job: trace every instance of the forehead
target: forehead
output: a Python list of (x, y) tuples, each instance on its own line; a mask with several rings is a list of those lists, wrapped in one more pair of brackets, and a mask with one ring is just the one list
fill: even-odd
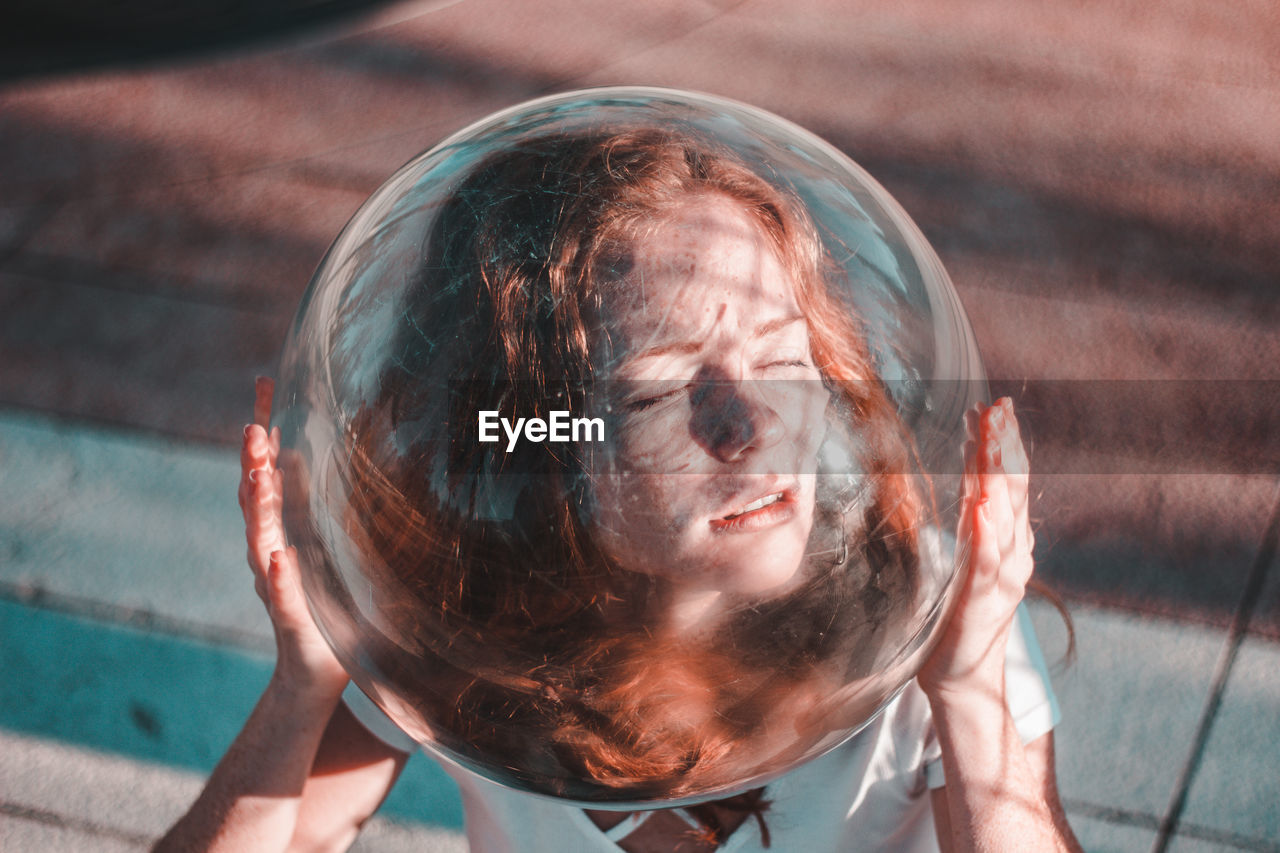
[(762, 224), (738, 202), (725, 196), (707, 196), (690, 199), (644, 230), (630, 246), (631, 268), (626, 278), (626, 286), (617, 291), (609, 312), (626, 326), (617, 330), (632, 338), (636, 333), (655, 334), (664, 329), (674, 333), (702, 330), (718, 321), (754, 325), (773, 316), (796, 311), (795, 287)]

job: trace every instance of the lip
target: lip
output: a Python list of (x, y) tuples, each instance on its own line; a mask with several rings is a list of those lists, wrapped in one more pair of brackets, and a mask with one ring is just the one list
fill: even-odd
[[(798, 509), (798, 486), (794, 484), (777, 484), (777, 485), (735, 497), (730, 507), (721, 515), (707, 522), (715, 533), (730, 533), (753, 532), (784, 524), (794, 518)], [(731, 518), (724, 517), (743, 507), (774, 494), (780, 494), (781, 498), (767, 505)]]

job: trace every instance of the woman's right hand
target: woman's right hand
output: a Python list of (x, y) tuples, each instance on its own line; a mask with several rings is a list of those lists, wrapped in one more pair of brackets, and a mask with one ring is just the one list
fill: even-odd
[(1004, 678), (1006, 649), (1017, 611), (1033, 571), (1034, 536), (1029, 519), (1029, 463), (1011, 401), (1007, 396), (990, 407), (974, 407), (966, 416), (969, 438), (965, 448), (965, 492), (957, 538), (960, 543), (971, 543), (956, 607), (937, 645), (919, 673), (918, 681), (931, 701), (983, 701), (995, 697), (1004, 706)]
[(268, 432), (273, 382), (259, 378), (256, 388), (255, 422), (245, 427), (238, 498), (245, 522), (249, 564), (273, 627), (277, 648), (277, 668), (243, 729), (214, 769), (197, 801), (156, 845), (155, 851), (220, 851), (310, 849), (347, 849), (363, 821), (375, 810), (403, 762), (384, 762), (381, 774), (359, 773), (370, 766), (367, 747), (354, 761), (344, 731), (361, 728), (350, 714), (338, 711), (341, 693), (349, 679), (309, 614), (295, 554), (286, 542), (282, 520), (284, 480), (276, 461), (281, 452), (279, 429)]
[(273, 386), (271, 378), (259, 378), (256, 383), (255, 422), (245, 427), (241, 458), (241, 477), (238, 496), (245, 523), (249, 565), (255, 575), (255, 589), (266, 607), (274, 630), (277, 649), (276, 677), (285, 687), (319, 696), (338, 695), (346, 685), (348, 677), (311, 617), (304, 595), (295, 550), (287, 545), (282, 518), (284, 477), (276, 462), (280, 452), (280, 433), (278, 427), (268, 432)]

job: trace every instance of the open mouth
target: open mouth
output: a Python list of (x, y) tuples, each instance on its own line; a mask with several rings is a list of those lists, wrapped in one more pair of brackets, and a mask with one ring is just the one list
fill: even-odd
[(784, 492), (780, 491), (761, 498), (748, 504), (736, 512), (724, 516), (724, 520), (732, 520), (775, 503), (782, 500), (784, 496)]
[(795, 488), (785, 488), (765, 494), (743, 505), (735, 510), (709, 522), (712, 529), (717, 532), (745, 532), (761, 530), (792, 520), (797, 510), (797, 497)]

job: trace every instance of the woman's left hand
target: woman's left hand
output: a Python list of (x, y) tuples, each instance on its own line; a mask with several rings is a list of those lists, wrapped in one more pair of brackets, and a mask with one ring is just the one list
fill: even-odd
[(967, 701), (984, 695), (1004, 701), (1004, 661), (1007, 642), (1015, 614), (1033, 570), (1034, 538), (1028, 518), (1028, 493), (1029, 466), (1010, 399), (1004, 397), (989, 408), (976, 407), (966, 415), (969, 438), (965, 446), (965, 493), (958, 534), (960, 548), (968, 544), (965, 582), (948, 625), (940, 641), (917, 677), (921, 686), (932, 701)]
[(276, 464), (281, 452), (279, 427), (268, 431), (273, 390), (271, 379), (259, 378), (256, 384), (255, 422), (245, 428), (241, 457), (242, 473), (238, 497), (245, 524), (249, 564), (255, 578), (255, 588), (266, 608), (276, 636), (277, 664), (274, 677), (292, 693), (336, 697), (346, 685), (348, 677), (313, 620), (307, 606), (295, 550), (287, 545), (282, 516), (285, 482), (284, 473)]

